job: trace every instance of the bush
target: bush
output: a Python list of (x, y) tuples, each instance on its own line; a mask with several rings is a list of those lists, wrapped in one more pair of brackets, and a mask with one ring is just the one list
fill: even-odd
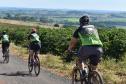
[(107, 56), (118, 59), (123, 58), (121, 57), (125, 55), (124, 54), (126, 51), (126, 30), (124, 29), (117, 29), (113, 28), (111, 29), (101, 29), (99, 32), (100, 37), (104, 45), (103, 47), (104, 51), (104, 53), (105, 57), (109, 57)]
[(60, 27), (60, 25), (58, 24), (54, 24), (54, 27)]
[[(63, 28), (57, 29), (41, 28), (37, 27), (38, 31), (39, 36), (40, 34), (40, 39), (42, 44), (41, 53), (50, 53), (58, 55), (61, 55), (67, 48), (72, 35), (75, 30), (75, 28)], [(126, 50), (126, 30), (124, 29), (108, 28), (110, 29), (99, 29), (99, 34), (100, 38), (103, 43), (104, 54), (104, 58), (108, 58), (109, 57), (119, 59), (123, 57)], [(27, 37), (29, 33), (30, 26), (11, 25), (9, 24), (0, 24), (0, 27), (1, 31), (0, 29), (1, 33), (3, 30), (9, 31), (8, 32), (10, 35), (10, 37), (12, 41), (13, 42), (17, 45), (27, 46), (28, 44)]]

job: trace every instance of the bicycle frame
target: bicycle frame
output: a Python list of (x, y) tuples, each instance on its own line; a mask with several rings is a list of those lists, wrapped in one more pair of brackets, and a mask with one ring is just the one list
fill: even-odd
[[(37, 52), (33, 51), (32, 56), (29, 56), (32, 54), (29, 54), (28, 66), (30, 74), (31, 74), (31, 73), (34, 67), (34, 69), (35, 75), (38, 76), (40, 72), (40, 63), (39, 58), (37, 54)], [(36, 70), (36, 68), (37, 68), (37, 69)]]
[[(73, 69), (72, 76), (72, 84), (75, 84), (76, 80), (77, 73), (76, 75), (77, 71), (77, 69), (80, 74), (79, 75), (81, 76), (79, 76), (81, 84), (92, 84), (91, 79), (92, 81), (92, 77), (94, 77), (94, 73), (96, 77), (97, 75), (99, 80), (96, 81), (100, 83), (97, 84), (104, 84), (102, 77), (99, 73), (98, 71), (94, 70), (93, 69), (91, 65), (90, 66), (89, 61), (88, 57), (87, 59), (82, 61), (81, 63), (79, 59), (80, 58), (76, 59), (76, 65)], [(83, 71), (87, 72), (83, 74)], [(94, 82), (93, 84), (95, 84)], [(74, 83), (74, 81), (75, 81), (75, 82)]]

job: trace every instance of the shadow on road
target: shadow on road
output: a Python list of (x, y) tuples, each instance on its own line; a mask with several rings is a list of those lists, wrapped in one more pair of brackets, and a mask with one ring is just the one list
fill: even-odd
[(1, 73), (0, 75), (9, 76), (16, 76), (29, 77), (27, 76), (32, 77), (37, 77), (35, 75), (31, 74), (27, 71), (16, 71), (18, 72), (5, 73)]

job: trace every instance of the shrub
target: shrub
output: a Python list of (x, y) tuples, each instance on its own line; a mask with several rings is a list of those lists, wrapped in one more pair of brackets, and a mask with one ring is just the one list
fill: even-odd
[[(40, 39), (42, 44), (41, 53), (50, 53), (60, 55), (67, 49), (68, 45), (72, 35), (75, 30), (75, 28), (65, 28), (55, 29), (43, 28), (37, 27), (38, 31), (39, 36), (40, 34)], [(110, 29), (99, 29), (99, 34), (100, 38), (103, 43), (104, 54), (104, 58), (105, 58), (109, 57), (119, 59), (123, 57), (126, 50), (126, 30), (124, 29), (108, 28)], [(12, 41), (13, 42), (17, 45), (20, 45), (24, 47), (28, 45), (27, 37), (28, 37), (30, 26), (11, 25), (9, 24), (0, 24), (0, 30), (1, 28), (0, 32), (2, 32), (4, 30), (8, 31), (8, 32), (10, 35), (10, 37)]]

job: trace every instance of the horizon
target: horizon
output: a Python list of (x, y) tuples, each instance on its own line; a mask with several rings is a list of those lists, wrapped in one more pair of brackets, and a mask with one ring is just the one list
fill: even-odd
[(68, 10), (73, 11), (71, 10), (78, 11), (100, 11), (113, 12), (126, 12), (126, 11), (120, 10), (106, 10), (108, 9), (104, 10), (92, 9), (77, 9), (63, 8), (39, 8), (25, 7), (1, 7), (0, 5), (0, 8), (9, 8), (22, 9), (37, 9), (44, 10), (42, 9), (47, 10)]
[(68, 0), (70, 1), (66, 0), (61, 1), (59, 0), (52, 0), (54, 1), (48, 0), (33, 0), (29, 1), (25, 0), (15, 0), (11, 1), (5, 0), (0, 2), (0, 7), (8, 7), (23, 8), (32, 8), (47, 9), (66, 9), (70, 10), (68, 9), (73, 10), (100, 10), (115, 11), (126, 11), (126, 4), (125, 6), (126, 1), (124, 0), (116, 1), (118, 0), (101, 0), (103, 1), (95, 0), (80, 0), (74, 1)]

